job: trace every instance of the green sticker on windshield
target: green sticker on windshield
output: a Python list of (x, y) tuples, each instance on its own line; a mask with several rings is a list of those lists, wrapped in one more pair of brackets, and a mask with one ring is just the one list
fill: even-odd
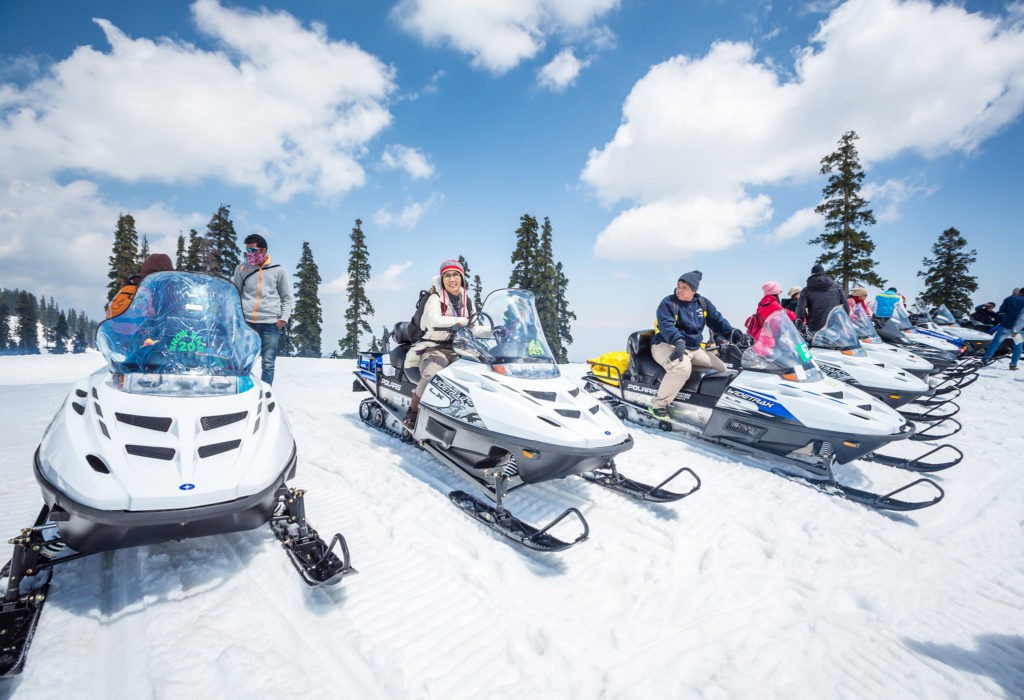
[(205, 343), (195, 331), (181, 330), (174, 336), (170, 342), (169, 347), (169, 352), (201, 352), (205, 350)]
[(537, 339), (533, 339), (528, 343), (527, 350), (529, 356), (533, 357), (544, 356), (544, 351), (542, 346)]
[(807, 343), (799, 343), (796, 348), (797, 353), (802, 362), (806, 363), (811, 360), (811, 354), (806, 344)]

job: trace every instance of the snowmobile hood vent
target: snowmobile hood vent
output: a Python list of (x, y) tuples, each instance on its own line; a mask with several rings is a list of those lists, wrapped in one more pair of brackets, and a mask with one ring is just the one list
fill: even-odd
[(552, 402), (556, 400), (556, 392), (545, 391), (525, 390), (525, 393), (535, 398), (546, 401), (552, 401)]
[(162, 460), (172, 460), (175, 455), (175, 448), (129, 444), (124, 447), (130, 455)]
[(158, 417), (137, 415), (115, 412), (116, 419), (120, 422), (137, 427), (163, 432), (167, 432), (171, 426), (172, 420), (170, 417)]
[(555, 409), (556, 413), (563, 416), (576, 419), (580, 417), (582, 413), (578, 410), (568, 409)]
[(235, 413), (213, 416), (205, 416), (200, 419), (201, 426), (204, 431), (222, 427), (246, 419), (249, 411), (243, 411)]
[(200, 446), (198, 449), (198, 454), (200, 458), (205, 458), (236, 449), (240, 446), (241, 440), (238, 439), (230, 441)]

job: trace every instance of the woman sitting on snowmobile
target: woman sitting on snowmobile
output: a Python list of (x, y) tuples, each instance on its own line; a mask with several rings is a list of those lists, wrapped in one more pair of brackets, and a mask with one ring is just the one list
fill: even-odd
[(661, 421), (668, 417), (667, 407), (674, 399), (689, 377), (693, 366), (711, 368), (717, 371), (724, 371), (726, 367), (722, 360), (704, 350), (701, 345), (705, 325), (718, 334), (736, 342), (749, 337), (739, 329), (734, 329), (709, 300), (696, 293), (703, 274), (696, 270), (682, 274), (679, 278), (674, 293), (664, 298), (657, 309), (657, 332), (651, 339), (651, 355), (666, 371), (656, 396), (651, 402), (649, 408), (650, 414)]
[(452, 348), (449, 329), (458, 325), (468, 325), (475, 310), (469, 297), (462, 264), (455, 260), (446, 260), (441, 264), (439, 276), (434, 278), (429, 296), (424, 306), (420, 324), (423, 334), (422, 339), (408, 352), (406, 367), (419, 366), (421, 378), (414, 390), (410, 405), (402, 424), (411, 430), (415, 427), (420, 400), (428, 384), (436, 373), (458, 358)]
[(871, 311), (866, 300), (868, 292), (866, 288), (862, 287), (854, 287), (851, 291), (847, 301), (847, 305), (848, 313), (852, 313), (853, 309), (859, 307), (870, 317)]

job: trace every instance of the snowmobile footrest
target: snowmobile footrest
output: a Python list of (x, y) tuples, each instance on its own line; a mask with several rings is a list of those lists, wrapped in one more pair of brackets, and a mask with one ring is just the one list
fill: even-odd
[[(534, 550), (550, 552), (565, 550), (589, 537), (589, 526), (580, 511), (575, 508), (568, 508), (544, 527), (539, 529), (518, 519), (505, 509), (499, 510), (462, 491), (457, 490), (449, 493), (449, 498), (456, 506), (481, 523), (502, 535)], [(576, 517), (582, 525), (583, 531), (573, 542), (566, 542), (548, 533), (549, 530), (570, 515)]]
[[(932, 423), (922, 430), (917, 431), (910, 439), (916, 441), (923, 441), (943, 439), (951, 436), (959, 432), (963, 427), (961, 423), (953, 418), (947, 418), (941, 421)], [(946, 424), (948, 423), (955, 427)]]
[[(702, 484), (700, 478), (690, 468), (684, 467), (677, 470), (666, 479), (654, 487), (625, 477), (613, 469), (598, 469), (591, 472), (584, 472), (579, 475), (587, 481), (639, 500), (658, 503), (678, 501), (699, 490)], [(682, 493), (670, 491), (662, 488), (683, 473), (687, 473), (693, 479), (693, 486), (688, 490)]]

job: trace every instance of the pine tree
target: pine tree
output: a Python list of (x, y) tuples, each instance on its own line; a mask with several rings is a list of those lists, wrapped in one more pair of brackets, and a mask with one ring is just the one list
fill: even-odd
[(558, 334), (559, 323), (556, 293), (556, 271), (553, 254), (553, 233), (549, 218), (545, 216), (540, 235), (540, 243), (533, 260), (532, 267), (533, 272), (530, 290), (534, 293), (538, 315), (545, 337), (555, 357), (562, 355)]
[(877, 223), (867, 201), (860, 196), (861, 183), (864, 178), (854, 141), (859, 138), (855, 132), (849, 131), (840, 138), (838, 149), (821, 160), (820, 174), (829, 176), (828, 183), (823, 189), (824, 200), (814, 211), (825, 217), (825, 232), (810, 240), (808, 244), (821, 246), (826, 251), (817, 257), (816, 262), (822, 264), (830, 275), (840, 282), (845, 295), (860, 282), (880, 287), (887, 282), (874, 271), (877, 262), (871, 258), (875, 245), (863, 227)]
[(521, 216), (519, 228), (515, 231), (516, 237), (516, 247), (511, 256), (513, 267), (510, 274), (508, 286), (512, 288), (533, 289), (534, 260), (539, 246), (538, 227), (537, 220), (527, 213)]
[(302, 252), (296, 269), (295, 296), (295, 303), (291, 318), (294, 324), (292, 337), (297, 357), (321, 357), (322, 309), (318, 295), (318, 289), (322, 280), (308, 242), (303, 241)]
[(351, 246), (347, 274), (348, 278), (347, 291), (349, 305), (345, 312), (346, 328), (346, 336), (338, 341), (342, 357), (352, 359), (358, 357), (360, 331), (371, 333), (370, 325), (366, 319), (375, 312), (366, 294), (365, 288), (370, 278), (371, 266), (368, 259), (368, 252), (361, 226), (361, 220), (356, 219), (351, 235)]
[(207, 257), (204, 267), (204, 271), (212, 273), (225, 279), (230, 279), (241, 258), (241, 251), (237, 243), (237, 235), (230, 217), (230, 206), (222, 204), (208, 223), (205, 237), (208, 243)]
[(15, 310), (16, 322), (16, 332), (19, 338), (17, 349), (18, 354), (39, 354), (38, 337), (38, 307), (35, 297), (26, 291), (19, 291), (18, 296), (18, 302)]
[(0, 301), (0, 354), (6, 354), (11, 343), (11, 339), (9, 321), (9, 308), (6, 303)]
[(72, 353), (77, 354), (85, 353), (84, 352), (87, 346), (85, 335), (85, 332), (81, 329), (75, 330), (72, 349)]
[(177, 245), (175, 261), (175, 270), (186, 270), (186, 244), (184, 235), (180, 233), (177, 240)]
[(483, 301), (481, 297), (482, 293), (482, 283), (479, 275), (474, 275), (472, 287), (474, 304), (476, 309), (482, 309)]
[(108, 260), (110, 267), (108, 274), (108, 289), (107, 304), (113, 298), (123, 285), (126, 279), (138, 271), (138, 237), (135, 227), (135, 219), (129, 214), (121, 214), (118, 220), (113, 242), (112, 253)]
[(571, 331), (571, 321), (577, 320), (576, 314), (569, 309), (567, 295), (569, 281), (564, 272), (562, 262), (557, 262), (555, 275), (556, 283), (557, 331), (558, 348), (552, 351), (556, 353), (556, 362), (561, 363), (568, 363), (567, 346), (573, 343)]
[(969, 275), (969, 266), (976, 261), (976, 250), (964, 251), (967, 241), (956, 228), (950, 227), (941, 233), (937, 241), (931, 247), (933, 258), (926, 257), (921, 261), (925, 268), (917, 273), (918, 277), (924, 278), (925, 288), (919, 299), (930, 308), (944, 304), (951, 310), (968, 313), (972, 310), (971, 294), (977, 290), (978, 286), (976, 277)]
[(294, 318), (289, 318), (285, 325), (281, 330), (279, 338), (279, 356), (289, 357), (296, 356), (296, 348), (294, 342)]
[(59, 354), (64, 354), (67, 350), (67, 343), (69, 339), (69, 335), (67, 319), (64, 312), (60, 311), (55, 325), (54, 334), (54, 345), (50, 353)]
[(147, 235), (143, 233), (138, 256), (138, 266), (140, 266), (150, 254), (150, 248)]
[(201, 237), (195, 229), (190, 229), (188, 245), (184, 268), (178, 268), (186, 271), (193, 272), (203, 271), (204, 249), (204, 245), (205, 239)]

